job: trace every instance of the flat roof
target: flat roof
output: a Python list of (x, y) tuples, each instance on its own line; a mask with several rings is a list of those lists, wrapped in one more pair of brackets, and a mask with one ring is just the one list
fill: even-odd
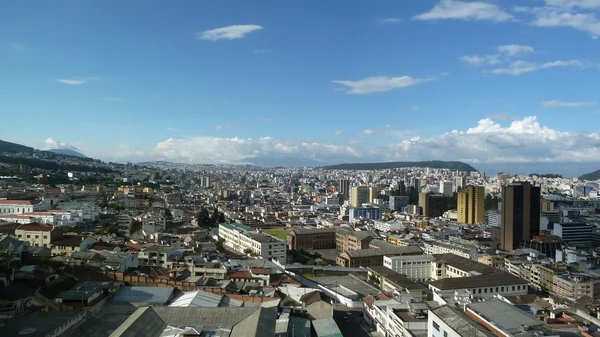
[(380, 290), (369, 284), (365, 281), (355, 276), (351, 275), (338, 275), (336, 276), (319, 276), (311, 278), (311, 280), (337, 292), (338, 290), (343, 292), (343, 288), (340, 288), (340, 286), (350, 290), (358, 294), (360, 300), (368, 295), (373, 295), (378, 294)]
[(466, 272), (470, 272), (474, 271), (483, 275), (498, 274), (505, 273), (499, 269), (483, 264), (477, 261), (473, 260), (451, 253), (446, 254), (433, 254), (439, 262), (444, 262), (448, 265)]
[(72, 319), (76, 316), (80, 314), (80, 312), (70, 311), (49, 311), (47, 312), (35, 311), (28, 314), (7, 319), (0, 320), (2, 335), (7, 336), (19, 336), (40, 337), (44, 337), (50, 334), (66, 322)]
[(113, 297), (112, 302), (140, 303), (165, 304), (169, 301), (175, 288), (171, 287), (124, 287)]
[(312, 321), (312, 324), (317, 336), (320, 337), (343, 337), (342, 333), (333, 318), (324, 318), (322, 319), (317, 319)]
[(367, 269), (380, 275), (392, 282), (393, 282), (402, 287), (408, 289), (427, 289), (426, 287), (418, 283), (413, 281), (406, 276), (398, 273), (395, 271), (383, 266), (373, 266), (371, 267), (367, 267)]
[(345, 252), (348, 256), (353, 258), (360, 257), (367, 257), (389, 255), (420, 255), (424, 252), (420, 247), (416, 246), (408, 246), (404, 247), (400, 246), (394, 246), (392, 247), (377, 248), (371, 249), (349, 250)]
[(446, 305), (435, 309), (430, 310), (430, 314), (433, 314), (441, 319), (446, 324), (461, 336), (484, 337), (494, 337), (495, 335), (482, 327), (459, 310), (451, 306)]
[(466, 289), (501, 286), (520, 285), (528, 285), (527, 281), (511, 274), (507, 273), (501, 273), (503, 274), (489, 275), (480, 275), (468, 277), (451, 278), (447, 278), (430, 282), (430, 286), (434, 287), (441, 290), (449, 290)]
[(516, 334), (520, 333), (523, 326), (526, 326), (530, 328), (545, 326), (544, 322), (537, 319), (516, 307), (500, 300), (494, 299), (492, 300), (468, 304), (468, 308), (479, 315), (491, 322), (498, 328), (511, 334)]

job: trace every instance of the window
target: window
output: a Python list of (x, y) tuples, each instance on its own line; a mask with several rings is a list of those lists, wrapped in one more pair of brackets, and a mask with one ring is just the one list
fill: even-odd
[(443, 334), (444, 337), (448, 337), (448, 335), (447, 331), (444, 331)]
[(31, 235), (27, 235), (27, 238), (31, 238)]
[(501, 291), (503, 292), (504, 291), (504, 287), (501, 287)]
[(484, 293), (487, 293), (488, 292), (488, 288), (484, 288)]
[(515, 286), (512, 286), (512, 291), (516, 290), (515, 289)]
[(438, 331), (440, 331), (440, 327), (438, 323), (434, 321), (433, 322), (433, 328)]

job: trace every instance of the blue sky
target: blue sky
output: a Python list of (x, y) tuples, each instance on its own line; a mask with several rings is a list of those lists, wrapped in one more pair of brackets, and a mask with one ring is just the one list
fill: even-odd
[(600, 156), (600, 102), (597, 92), (600, 67), (600, 0), (440, 1), (412, 1), (332, 1), (132, 1), (66, 1), (38, 2), (35, 7), (16, 0), (0, 4), (0, 75), (0, 117), (14, 127), (2, 128), (1, 139), (38, 147), (75, 147), (87, 155), (107, 160), (132, 161), (160, 159), (204, 163), (322, 163), (395, 160), (458, 159), (473, 163), (597, 161)]

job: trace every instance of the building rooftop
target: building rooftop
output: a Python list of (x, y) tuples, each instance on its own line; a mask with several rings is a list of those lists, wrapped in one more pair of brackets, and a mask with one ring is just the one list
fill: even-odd
[(28, 224), (24, 224), (18, 227), (17, 230), (34, 231), (44, 231), (49, 232), (53, 230), (55, 226), (40, 225), (42, 224), (35, 223), (32, 223)]
[(215, 294), (203, 291), (193, 291), (184, 293), (179, 297), (174, 300), (168, 307), (188, 307), (186, 308), (195, 307), (219, 307), (222, 299), (222, 295)]
[(431, 310), (431, 312), (441, 319), (445, 323), (449, 326), (461, 336), (482, 337), (494, 337), (495, 335), (483, 328), (483, 327), (472, 320), (461, 311), (451, 306), (444, 306)]
[(359, 300), (369, 295), (378, 294), (380, 290), (361, 279), (353, 275), (340, 275), (336, 276), (319, 276), (311, 278), (311, 280), (332, 290), (343, 295)]
[(312, 324), (315, 331), (317, 337), (343, 337), (343, 336), (339, 328), (333, 318), (325, 318), (321, 319), (312, 320)]
[(248, 231), (252, 232), (255, 231), (254, 229), (250, 227), (240, 223), (233, 223), (229, 224), (227, 223), (223, 223), (218, 226), (222, 226), (227, 229), (232, 230), (244, 231)]
[(0, 205), (37, 205), (41, 203), (41, 201), (35, 200), (14, 200), (0, 199)]
[(339, 227), (314, 228), (308, 229), (309, 228), (299, 227), (295, 227), (291, 230), (296, 234), (301, 235), (314, 234), (331, 233), (335, 233), (338, 231)]
[(124, 287), (113, 297), (112, 302), (141, 303), (164, 305), (173, 297), (174, 287)]
[(398, 246), (394, 246), (392, 247), (387, 247), (376, 249), (349, 250), (345, 252), (348, 256), (353, 258), (360, 257), (382, 256), (385, 255), (420, 255), (424, 252), (420, 247), (416, 246), (408, 246), (404, 247)]
[(438, 263), (444, 263), (460, 270), (467, 272), (475, 272), (482, 275), (500, 274), (505, 273), (499, 269), (486, 265), (481, 263), (452, 253), (447, 254), (436, 254), (432, 255), (438, 260)]
[(366, 269), (380, 275), (390, 281), (404, 288), (411, 290), (421, 289), (422, 290), (427, 289), (426, 287), (418, 283), (411, 280), (406, 276), (398, 273), (390, 269), (383, 266), (373, 266)]
[(80, 312), (70, 311), (51, 311), (45, 312), (39, 311), (35, 311), (28, 314), (0, 320), (0, 328), (3, 336), (17, 336), (44, 337), (52, 334), (64, 324), (80, 314)]
[(468, 308), (478, 315), (491, 322), (496, 327), (512, 335), (517, 335), (523, 332), (524, 326), (528, 329), (544, 327), (545, 323), (537, 319), (531, 315), (503, 301), (494, 299), (492, 300), (468, 304)]
[(489, 275), (481, 275), (468, 277), (452, 278), (447, 278), (430, 282), (429, 285), (438, 289), (443, 290), (466, 289), (500, 286), (519, 285), (528, 285), (527, 281), (511, 274), (507, 273), (501, 273), (503, 274)]
[(63, 236), (62, 238), (52, 241), (52, 246), (54, 247), (58, 246), (75, 247), (80, 247), (81, 243), (87, 238), (85, 236), (77, 235), (69, 235), (67, 236)]

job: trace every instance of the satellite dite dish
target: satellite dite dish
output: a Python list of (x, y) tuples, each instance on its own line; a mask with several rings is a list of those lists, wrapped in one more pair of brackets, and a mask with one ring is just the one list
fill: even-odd
[(72, 172), (68, 172), (67, 175), (69, 178), (73, 178), (73, 176), (74, 176)]
[(29, 335), (35, 333), (37, 330), (34, 328), (24, 328), (26, 329), (22, 329), (19, 333), (19, 335)]

